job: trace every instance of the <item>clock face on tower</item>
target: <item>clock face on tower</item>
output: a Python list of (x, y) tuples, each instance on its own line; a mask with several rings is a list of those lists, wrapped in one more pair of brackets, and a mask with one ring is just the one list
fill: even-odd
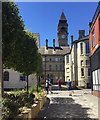
[(67, 36), (64, 35), (62, 35), (61, 38), (63, 39)]

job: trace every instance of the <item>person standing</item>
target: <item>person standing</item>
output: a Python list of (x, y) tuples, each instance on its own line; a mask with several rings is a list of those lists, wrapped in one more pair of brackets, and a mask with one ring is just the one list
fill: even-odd
[(50, 78), (48, 82), (49, 86), (49, 90), (52, 94), (53, 93), (52, 90), (52, 85), (51, 80)]
[(61, 82), (62, 81), (58, 80), (58, 89), (61, 90)]
[(46, 82), (45, 86), (47, 94), (48, 94), (49, 84), (48, 85), (48, 80), (46, 80)]
[[(69, 90), (71, 90), (72, 89), (71, 84), (72, 86), (72, 81), (70, 81), (70, 78), (67, 82), (68, 91)], [(72, 96), (72, 91), (69, 91), (69, 96)]]

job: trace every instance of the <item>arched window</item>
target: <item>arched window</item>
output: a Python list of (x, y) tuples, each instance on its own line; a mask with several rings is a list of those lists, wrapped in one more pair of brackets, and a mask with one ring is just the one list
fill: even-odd
[(4, 81), (9, 81), (9, 73), (10, 72), (6, 71), (4, 73)]
[(61, 30), (63, 33), (65, 31), (65, 27), (62, 27)]

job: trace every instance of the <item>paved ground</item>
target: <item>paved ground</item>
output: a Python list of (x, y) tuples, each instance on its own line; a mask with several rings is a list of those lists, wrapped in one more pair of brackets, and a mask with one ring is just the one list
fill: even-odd
[[(89, 89), (77, 90), (73, 90), (73, 92), (72, 96), (69, 96), (69, 92), (64, 87), (61, 91), (57, 90), (57, 86), (55, 86), (53, 87), (53, 91), (52, 95), (50, 92), (47, 96), (47, 101), (44, 106), (39, 113), (36, 119), (34, 120), (40, 119), (38, 118), (43, 119), (50, 119), (54, 120), (67, 119), (73, 119), (77, 120), (80, 119), (84, 120), (85, 119), (89, 120), (90, 119), (94, 119), (92, 120), (99, 118), (98, 113), (98, 111), (100, 111), (98, 106), (100, 106), (100, 99), (99, 99), (96, 97), (92, 95), (91, 94), (91, 90)], [(99, 100), (99, 104), (98, 102)]]

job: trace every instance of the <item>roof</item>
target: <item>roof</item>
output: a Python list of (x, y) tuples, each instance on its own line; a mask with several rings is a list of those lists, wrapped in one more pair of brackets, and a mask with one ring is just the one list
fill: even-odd
[(85, 36), (77, 40), (73, 41), (73, 43), (77, 42), (86, 41), (84, 40), (89, 40), (89, 35)]
[(96, 9), (93, 17), (91, 22), (89, 23), (90, 29), (91, 29), (95, 22), (100, 12), (100, 2), (99, 0), (98, 5)]
[(70, 52), (70, 47), (68, 46), (64, 47), (66, 46), (62, 47), (55, 47), (55, 51), (53, 47), (48, 47), (48, 49), (45, 48), (47, 47), (41, 47), (39, 48), (39, 52), (43, 55), (64, 55)]
[(63, 11), (62, 12), (60, 19), (61, 20), (66, 20), (66, 18)]

